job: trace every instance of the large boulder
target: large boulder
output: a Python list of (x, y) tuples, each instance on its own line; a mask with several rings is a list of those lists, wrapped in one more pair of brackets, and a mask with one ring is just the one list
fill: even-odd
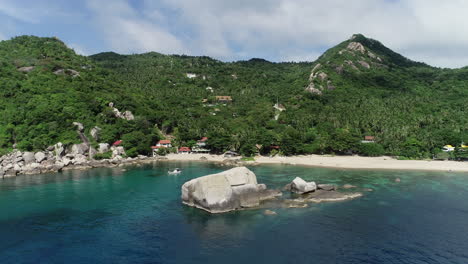
[(24, 152), (23, 154), (23, 158), (24, 162), (26, 165), (36, 162), (35, 154), (32, 152)]
[(88, 154), (89, 148), (89, 146), (87, 144), (83, 143), (79, 144), (76, 144), (72, 145), (70, 152), (70, 154), (77, 155), (84, 155)]
[(300, 177), (296, 177), (292, 182), (290, 186), (290, 190), (295, 193), (302, 194), (306, 193), (313, 192), (317, 189), (317, 186), (315, 182), (307, 182), (301, 178)]
[(265, 185), (257, 183), (256, 175), (251, 171), (244, 167), (238, 167), (216, 174), (209, 175), (194, 179), (183, 184), (182, 188), (182, 200), (184, 204), (202, 209), (212, 213), (221, 213), (239, 209), (259, 206), (261, 200), (270, 199), (282, 193), (271, 190), (267, 190)]
[(109, 151), (109, 144), (107, 143), (100, 143), (98, 147), (98, 153), (105, 153)]
[(54, 145), (54, 151), (57, 159), (58, 159), (64, 155), (65, 153), (65, 149), (62, 143), (60, 142), (58, 142), (58, 143)]
[(37, 163), (41, 163), (42, 161), (46, 159), (46, 154), (43, 152), (38, 152), (34, 154), (35, 158), (37, 162)]

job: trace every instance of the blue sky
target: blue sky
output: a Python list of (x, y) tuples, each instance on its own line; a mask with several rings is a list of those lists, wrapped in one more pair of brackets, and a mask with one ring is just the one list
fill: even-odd
[(0, 39), (7, 39), (19, 35), (56, 36), (80, 53), (87, 55), (105, 51), (114, 51), (125, 54), (153, 51), (170, 54), (206, 55), (226, 61), (259, 57), (274, 61), (312, 61), (327, 49), (350, 37), (353, 33), (360, 33), (379, 40), (389, 47), (412, 59), (422, 61), (438, 67), (458, 67), (468, 65), (468, 18), (465, 14), (468, 9), (468, 1), (460, 0), (437, 1), (432, 0), (281, 0), (96, 0), (0, 0)]

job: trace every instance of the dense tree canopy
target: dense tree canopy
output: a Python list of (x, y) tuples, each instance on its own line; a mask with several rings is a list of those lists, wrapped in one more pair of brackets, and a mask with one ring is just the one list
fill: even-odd
[[(314, 63), (273, 63), (259, 59), (225, 63), (206, 57), (195, 57), (150, 53), (135, 55), (121, 55), (114, 53), (102, 53), (89, 57), (79, 56), (57, 39), (24, 36), (0, 42), (0, 147), (4, 152), (16, 145), (22, 150), (38, 150), (60, 141), (67, 144), (79, 141), (72, 122), (83, 122), (87, 131), (96, 125), (102, 128), (100, 141), (110, 143), (121, 138), (131, 155), (151, 153), (150, 146), (162, 137), (171, 135), (178, 146), (193, 145), (193, 141), (208, 135), (208, 144), (215, 153), (234, 149), (249, 157), (257, 152), (267, 154), (277, 146), (284, 155), (316, 153), (360, 153), (371, 156), (386, 154), (418, 158), (432, 157), (445, 143), (457, 146), (468, 141), (468, 68), (454, 69), (439, 69), (409, 60), (395, 53), (376, 41), (358, 35), (329, 50)], [(109, 105), (112, 101), (118, 109), (133, 111), (136, 120), (129, 121), (116, 117)], [(373, 56), (364, 58), (360, 50), (349, 52), (346, 48), (352, 42), (360, 43)], [(323, 89), (320, 95), (304, 90), (311, 82), (324, 87), (333, 85), (333, 89)], [(312, 70), (319, 62), (326, 79), (309, 79)], [(360, 142), (367, 135), (375, 136), (376, 143), (364, 147)], [(232, 102), (223, 103), (216, 100), (216, 96), (231, 96)], [(278, 103), (286, 109), (273, 108)]]

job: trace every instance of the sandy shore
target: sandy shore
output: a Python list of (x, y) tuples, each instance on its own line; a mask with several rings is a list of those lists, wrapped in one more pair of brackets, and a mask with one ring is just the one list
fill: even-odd
[[(391, 157), (371, 157), (349, 156), (306, 155), (308, 156), (278, 157), (264, 157), (260, 156), (255, 158), (255, 162), (247, 162), (257, 164), (280, 164), (297, 165), (321, 167), (360, 169), (377, 169), (400, 170), (415, 170), (438, 171), (468, 172), (468, 162), (420, 160), (398, 160)], [(201, 157), (205, 157), (207, 162), (221, 162), (227, 159), (220, 155), (197, 154), (171, 154), (167, 156), (169, 161), (201, 161)]]

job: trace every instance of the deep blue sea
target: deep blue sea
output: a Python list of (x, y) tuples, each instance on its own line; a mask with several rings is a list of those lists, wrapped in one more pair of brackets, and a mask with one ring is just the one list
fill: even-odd
[[(125, 168), (107, 168), (84, 171), (68, 171), (58, 174), (22, 176), (0, 180), (0, 263), (205, 263), (380, 263), (468, 263), (468, 174), (443, 172), (345, 170), (277, 165), (251, 167), (260, 181), (272, 188), (281, 188), (297, 176), (323, 183), (350, 184), (373, 189), (360, 199), (340, 203), (313, 204), (306, 208), (273, 208), (279, 215), (265, 216), (262, 210), (238, 211), (220, 215), (213, 215), (181, 205), (180, 187), (187, 180), (227, 169), (213, 164), (201, 163), (158, 163)], [(177, 176), (167, 175), (168, 168), (181, 167), (184, 173)], [(395, 178), (402, 178), (400, 183), (395, 182)]]

